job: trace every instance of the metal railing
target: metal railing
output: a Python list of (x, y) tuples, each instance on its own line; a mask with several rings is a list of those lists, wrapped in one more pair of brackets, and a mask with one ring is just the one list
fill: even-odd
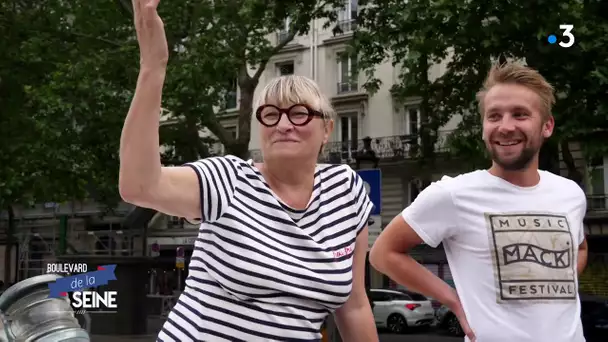
[[(420, 157), (421, 146), (420, 145), (420, 137), (415, 135), (399, 135), (392, 136), (372, 138), (368, 141), (364, 139), (344, 141), (330, 142), (325, 145), (322, 153), (319, 157), (319, 163), (326, 163), (337, 164), (346, 163), (355, 163), (358, 158), (364, 159), (377, 158), (380, 160), (389, 160), (393, 161), (414, 159)], [(448, 152), (447, 138), (454, 131), (438, 131), (435, 146), (435, 153), (441, 153)], [(250, 156), (254, 161), (259, 162), (263, 160), (262, 155), (260, 150), (250, 150)]]
[(587, 211), (598, 212), (604, 211), (608, 211), (608, 194), (600, 194), (598, 195), (587, 195)]
[(348, 19), (346, 20), (342, 20), (338, 22), (338, 26), (340, 31), (343, 33), (348, 33), (356, 30), (357, 28), (357, 23), (356, 19)]
[(288, 39), (289, 35), (289, 31), (287, 30), (279, 30), (281, 31), (277, 32), (277, 43), (280, 43)]
[(337, 93), (340, 94), (358, 91), (358, 85), (357, 81), (346, 81), (342, 82), (338, 82), (337, 85)]

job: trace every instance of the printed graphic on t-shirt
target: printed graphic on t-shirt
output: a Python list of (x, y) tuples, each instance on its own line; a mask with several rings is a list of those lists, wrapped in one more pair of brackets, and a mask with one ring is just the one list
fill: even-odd
[(497, 290), (497, 299), (499, 303), (505, 303), (517, 301), (534, 302), (551, 302), (576, 299), (576, 278), (575, 249), (569, 224), (566, 216), (554, 214), (519, 213), (497, 214), (487, 213), (486, 218), (490, 232), (490, 244), (493, 256), (493, 264)]

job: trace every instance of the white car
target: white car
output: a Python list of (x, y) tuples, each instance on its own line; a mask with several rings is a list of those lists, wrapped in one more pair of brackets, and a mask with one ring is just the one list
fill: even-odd
[(370, 298), (373, 305), (373, 312), (376, 324), (378, 328), (386, 328), (394, 333), (404, 333), (408, 328), (415, 327), (429, 327), (434, 321), (434, 309), (430, 300), (420, 294), (403, 290), (381, 289), (370, 289)]

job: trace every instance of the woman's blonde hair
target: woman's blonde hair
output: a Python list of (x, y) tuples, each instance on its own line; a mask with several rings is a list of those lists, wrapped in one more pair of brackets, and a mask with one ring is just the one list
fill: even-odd
[(253, 108), (254, 112), (260, 106), (266, 104), (273, 104), (279, 106), (287, 106), (295, 104), (304, 104), (323, 113), (325, 121), (333, 120), (336, 114), (330, 102), (327, 97), (323, 95), (317, 83), (311, 79), (304, 76), (290, 75), (276, 77), (270, 81), (256, 97)]

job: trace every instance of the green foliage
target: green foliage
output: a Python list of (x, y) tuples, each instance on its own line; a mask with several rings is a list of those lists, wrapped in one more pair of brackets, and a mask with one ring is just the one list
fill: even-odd
[(591, 260), (579, 278), (579, 292), (599, 296), (608, 297), (608, 269), (603, 259), (598, 257), (598, 260)]
[[(119, 198), (117, 188), (119, 139), (124, 118), (128, 110), (137, 78), (139, 55), (133, 24), (131, 0), (96, 1), (78, 1), (42, 0), (34, 2), (11, 0), (0, 3), (0, 34), (3, 38), (0, 58), (0, 209), (14, 204), (47, 201), (61, 201), (89, 196), (112, 207)], [(343, 5), (342, 1), (334, 1), (187, 0), (174, 2), (161, 2), (159, 12), (165, 23), (170, 52), (170, 59), (162, 106), (171, 113), (169, 120), (174, 124), (161, 127), (161, 143), (168, 146), (162, 158), (169, 163), (176, 164), (210, 155), (209, 146), (215, 140), (199, 138), (199, 131), (206, 127), (225, 145), (230, 153), (245, 156), (248, 148), (253, 94), (268, 61), (298, 34), (306, 33), (313, 18), (328, 18), (328, 23), (336, 20), (336, 8)], [(239, 139), (235, 140), (222, 128), (222, 102), (236, 79), (240, 89)], [(288, 14), (291, 18), (290, 35), (283, 42), (276, 42), (273, 34), (283, 27)]]
[[(400, 99), (416, 95), (428, 100), (428, 112), (435, 127), (439, 127), (456, 114), (464, 116), (458, 132), (451, 140), (456, 153), (476, 162), (483, 160), (484, 148), (480, 145), (479, 116), (475, 102), (475, 94), (480, 88), (492, 61), (500, 57), (524, 60), (527, 64), (541, 72), (556, 89), (559, 98), (553, 113), (557, 122), (555, 138), (561, 141), (583, 140), (586, 153), (591, 157), (606, 154), (608, 147), (597, 132), (608, 130), (608, 113), (604, 97), (608, 92), (608, 69), (605, 62), (608, 58), (608, 18), (604, 15), (608, 10), (606, 3), (599, 0), (569, 0), (558, 4), (548, 1), (529, 1), (525, 0), (505, 1), (494, 0), (482, 2), (464, 0), (412, 1), (376, 0), (366, 2), (359, 19), (361, 30), (357, 33), (354, 47), (361, 56), (360, 66), (369, 78), (366, 87), (373, 92), (380, 84), (374, 73), (376, 64), (388, 60), (399, 68), (399, 82), (394, 88), (395, 98)], [(555, 34), (559, 41), (566, 41), (558, 27), (562, 24), (574, 24), (575, 44), (568, 49), (546, 43), (548, 35)], [(447, 62), (446, 73), (424, 86), (424, 74), (419, 71), (426, 61), (434, 63)]]

